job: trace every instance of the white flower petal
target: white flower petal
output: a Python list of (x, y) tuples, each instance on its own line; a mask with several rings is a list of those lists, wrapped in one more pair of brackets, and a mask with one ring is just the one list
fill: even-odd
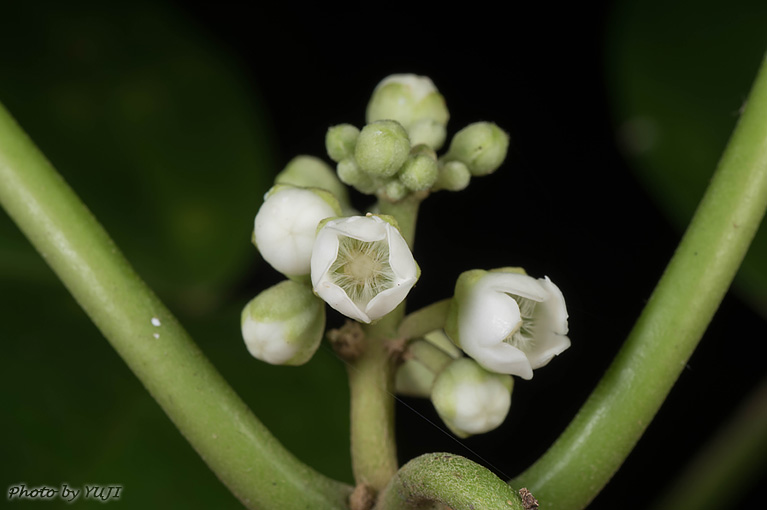
[(465, 352), (486, 369), (498, 373), (516, 375), (527, 380), (531, 379), (533, 375), (531, 364), (526, 354), (518, 348), (503, 342), (500, 342), (490, 346), (479, 346), (471, 345), (465, 348)]
[(389, 264), (395, 275), (400, 278), (403, 282), (411, 280), (413, 285), (417, 277), (417, 266), (410, 250), (406, 242), (397, 229), (391, 225), (384, 222), (389, 242)]
[(353, 216), (355, 217), (345, 218), (328, 222), (327, 228), (334, 230), (339, 234), (366, 242), (380, 241), (387, 237), (387, 230), (385, 227), (386, 223), (378, 217)]
[(352, 301), (343, 289), (326, 278), (322, 278), (314, 287), (315, 292), (326, 302), (333, 308), (348, 317), (366, 323), (371, 323), (371, 318)]
[(536, 340), (531, 349), (527, 350), (525, 353), (528, 358), (533, 369), (541, 368), (549, 363), (553, 357), (558, 355), (566, 350), (571, 344), (570, 339), (566, 336), (557, 334), (549, 330), (543, 330), (537, 335)]
[(540, 284), (547, 292), (549, 297), (543, 310), (545, 313), (545, 318), (551, 330), (560, 335), (565, 335), (569, 332), (568, 321), (568, 315), (563, 295), (560, 289), (546, 277), (539, 279)]

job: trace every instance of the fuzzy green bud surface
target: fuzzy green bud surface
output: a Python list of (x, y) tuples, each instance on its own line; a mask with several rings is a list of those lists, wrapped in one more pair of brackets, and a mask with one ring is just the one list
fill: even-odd
[(333, 194), (345, 209), (349, 202), (348, 190), (338, 178), (332, 167), (317, 157), (305, 155), (300, 155), (293, 158), (275, 178), (275, 184), (284, 184), (306, 188), (317, 188), (326, 190)]
[(452, 362), (436, 376), (431, 393), (431, 400), (444, 423), (458, 436), (463, 438), (475, 434), (485, 433), (496, 428), (505, 420), (511, 405), (511, 392), (513, 388), (513, 380), (511, 376), (493, 373), (486, 370), (469, 358), (462, 358)]
[(354, 155), (354, 149), (361, 130), (350, 124), (341, 124), (329, 128), (326, 134), (325, 142), (328, 155), (334, 162), (339, 162)]
[(354, 158), (348, 158), (339, 162), (336, 168), (338, 178), (344, 183), (355, 188), (359, 191), (366, 194), (372, 194), (379, 188), (379, 181), (361, 170)]
[(399, 172), (399, 178), (404, 185), (409, 189), (413, 191), (419, 191), (429, 189), (436, 182), (438, 175), (438, 167), (437, 162), (432, 155), (425, 151), (413, 154), (408, 158), (402, 167)]
[(505, 161), (509, 143), (509, 136), (494, 123), (486, 122), (477, 122), (466, 127), (460, 131), (453, 137), (446, 159), (460, 161), (465, 164), (473, 176), (480, 176), (487, 175), (495, 171)]
[(407, 132), (398, 122), (389, 120), (380, 120), (367, 125), (363, 128), (357, 140), (355, 151), (355, 158), (360, 168), (369, 175), (377, 177), (390, 177), (397, 173), (408, 157), (411, 148)]
[(435, 184), (435, 189), (443, 189), (451, 191), (459, 191), (464, 189), (469, 185), (471, 177), (471, 173), (466, 165), (459, 161), (448, 161), (440, 166), (437, 180)]
[(317, 349), (323, 336), (325, 324), (325, 309), (323, 301), (315, 296), (308, 286), (290, 280), (286, 280), (260, 293), (247, 304), (241, 315), (241, 330), (247, 348), (251, 355), (265, 362), (276, 365), (300, 365), (308, 362)]

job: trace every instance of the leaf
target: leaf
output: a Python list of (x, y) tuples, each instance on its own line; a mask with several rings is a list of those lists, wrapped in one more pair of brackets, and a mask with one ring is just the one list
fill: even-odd
[[(715, 2), (675, 2), (626, 0), (618, 4), (611, 16), (607, 62), (610, 87), (620, 141), (639, 178), (667, 216), (681, 229), (687, 225), (705, 189), (733, 129), (767, 45), (767, 4), (756, 0), (736, 0), (725, 5)], [(763, 222), (735, 281), (737, 292), (758, 311), (767, 318), (767, 228)]]

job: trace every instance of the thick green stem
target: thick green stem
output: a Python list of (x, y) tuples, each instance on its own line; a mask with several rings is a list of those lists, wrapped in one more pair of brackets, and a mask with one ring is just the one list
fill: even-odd
[(603, 378), (565, 432), (537, 462), (512, 482), (516, 486), (527, 486), (540, 500), (542, 508), (554, 508), (563, 510), (583, 508), (596, 496), (627, 457), (662, 404), (697, 344), (726, 292), (757, 229), (767, 207), (767, 62), (763, 62), (742, 116), (706, 193), (676, 252), (626, 342)]
[(454, 510), (524, 510), (519, 496), (511, 487), (485, 468), (463, 457), (445, 453), (431, 453), (415, 458), (402, 467), (381, 495), (375, 510), (399, 510), (428, 508), (428, 503), (440, 503)]
[(197, 347), (173, 316), (137, 275), (98, 222), (0, 104), (0, 203), (60, 278), (78, 302), (182, 433), (216, 474), (248, 508), (335, 509), (344, 507), (350, 488), (320, 475), (299, 461), (282, 446), (250, 411)]

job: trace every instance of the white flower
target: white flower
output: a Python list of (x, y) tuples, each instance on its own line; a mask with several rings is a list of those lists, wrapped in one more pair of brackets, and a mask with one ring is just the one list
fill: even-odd
[(515, 272), (474, 270), (462, 274), (456, 285), (456, 293), (446, 329), (451, 338), (470, 356), (487, 369), (499, 373), (517, 375), (525, 379), (532, 379), (533, 370), (545, 366), (554, 357), (569, 347), (567, 312), (562, 292), (547, 278), (537, 279)]
[(286, 275), (294, 276), (305, 275), (310, 272), (310, 260), (317, 227), (320, 221), (340, 214), (340, 208), (334, 197), (328, 191), (317, 189), (306, 189), (283, 185), (277, 185), (265, 195), (265, 200), (255, 217), (254, 234), (254, 241), (264, 259), (277, 270)]
[(462, 358), (454, 361), (439, 373), (432, 388), (431, 399), (438, 413), (447, 426), (459, 437), (466, 437), (473, 434), (485, 433), (498, 427), (505, 419), (510, 409), (513, 380), (510, 376), (488, 372), (470, 358)]
[(329, 220), (317, 234), (311, 259), (311, 278), (315, 293), (335, 309), (348, 317), (365, 323), (369, 323), (386, 315), (402, 302), (418, 278), (418, 267), (404, 239), (396, 228), (377, 216), (370, 215)]
[(317, 349), (323, 336), (325, 323), (325, 309), (321, 300), (316, 297), (308, 286), (290, 280), (286, 280), (260, 293), (247, 304), (241, 315), (241, 326), (243, 338), (251, 355), (270, 364), (281, 365), (300, 365), (307, 362)]

